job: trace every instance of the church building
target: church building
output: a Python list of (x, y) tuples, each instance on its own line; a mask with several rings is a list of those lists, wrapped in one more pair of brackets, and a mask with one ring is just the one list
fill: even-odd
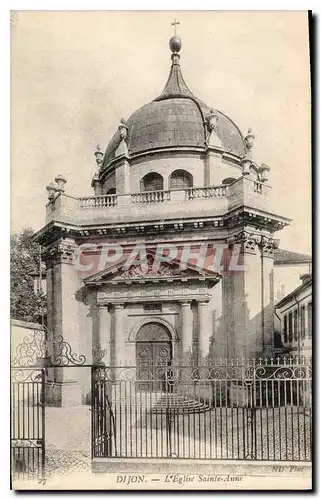
[[(150, 362), (154, 367), (160, 361), (168, 363), (211, 363), (218, 359), (244, 358), (271, 355), (273, 347), (274, 321), (273, 258), (279, 242), (274, 234), (289, 224), (290, 220), (274, 212), (269, 181), (269, 167), (251, 155), (255, 139), (251, 129), (243, 133), (230, 117), (194, 95), (184, 80), (180, 66), (181, 39), (175, 35), (170, 40), (171, 61), (170, 72), (163, 91), (153, 100), (132, 113), (128, 119), (121, 119), (104, 152), (96, 148), (96, 170), (92, 179), (93, 196), (75, 198), (68, 195), (65, 178), (60, 174), (47, 188), (46, 224), (37, 234), (46, 266), (48, 309), (47, 321), (49, 340), (54, 349), (58, 337), (71, 345), (72, 352), (85, 357), (88, 364), (102, 363), (114, 367)], [(83, 401), (88, 389), (81, 382), (76, 368), (52, 369), (51, 386), (61, 404), (71, 399), (76, 403)]]

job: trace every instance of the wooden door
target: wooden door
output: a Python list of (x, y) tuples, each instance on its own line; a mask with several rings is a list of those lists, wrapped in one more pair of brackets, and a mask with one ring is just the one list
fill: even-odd
[(151, 322), (143, 326), (138, 333), (137, 337), (136, 348), (137, 378), (140, 382), (138, 386), (140, 390), (161, 390), (166, 368), (172, 357), (172, 346), (168, 330), (161, 324)]

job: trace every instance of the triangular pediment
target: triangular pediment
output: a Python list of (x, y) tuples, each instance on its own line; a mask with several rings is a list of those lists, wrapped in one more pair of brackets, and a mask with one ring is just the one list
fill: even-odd
[(199, 269), (188, 263), (184, 266), (179, 260), (173, 260), (170, 262), (156, 262), (155, 253), (151, 252), (147, 254), (147, 260), (143, 264), (137, 263), (130, 264), (126, 258), (117, 264), (84, 279), (85, 284), (89, 284), (116, 283), (139, 281), (145, 282), (159, 280), (157, 281), (181, 280), (185, 281), (190, 280), (211, 280), (217, 282), (221, 276), (217, 273)]

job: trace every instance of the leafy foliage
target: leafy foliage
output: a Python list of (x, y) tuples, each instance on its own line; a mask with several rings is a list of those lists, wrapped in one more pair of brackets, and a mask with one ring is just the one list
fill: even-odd
[(34, 281), (35, 277), (39, 272), (39, 262), (40, 248), (37, 242), (32, 240), (33, 230), (29, 228), (11, 236), (10, 267), (10, 292), (11, 296), (10, 307), (11, 317), (25, 321), (40, 322), (43, 314), (46, 315), (46, 296), (42, 292), (35, 293), (34, 288)]

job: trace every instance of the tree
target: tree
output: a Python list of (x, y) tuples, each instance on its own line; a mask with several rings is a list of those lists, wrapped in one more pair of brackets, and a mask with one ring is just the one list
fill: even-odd
[(10, 288), (11, 294), (10, 307), (11, 317), (24, 321), (41, 322), (41, 318), (46, 314), (46, 296), (40, 292), (36, 293), (34, 289), (34, 276), (39, 275), (40, 265), (40, 247), (37, 242), (33, 241), (32, 238), (34, 233), (32, 229), (28, 228), (11, 236), (10, 263)]

